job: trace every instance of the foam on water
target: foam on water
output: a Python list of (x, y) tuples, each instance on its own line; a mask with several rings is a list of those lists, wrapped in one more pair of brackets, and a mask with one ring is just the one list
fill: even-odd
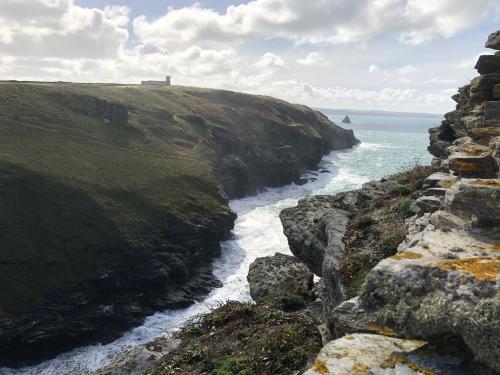
[(426, 134), (409, 133), (405, 134), (375, 131), (356, 131), (356, 136), (364, 142), (352, 150), (332, 152), (324, 158), (318, 171), (328, 171), (328, 173), (312, 172), (305, 175), (311, 181), (303, 185), (292, 184), (281, 188), (268, 189), (257, 196), (231, 201), (230, 206), (238, 215), (231, 240), (222, 243), (222, 256), (214, 262), (214, 273), (223, 282), (223, 287), (212, 291), (204, 301), (195, 304), (188, 308), (180, 310), (159, 312), (147, 318), (143, 325), (131, 330), (112, 343), (78, 348), (35, 366), (14, 370), (5, 368), (0, 370), (1, 375), (83, 375), (103, 366), (131, 347), (148, 341), (179, 328), (191, 317), (210, 310), (214, 306), (226, 300), (250, 300), (249, 289), (246, 277), (249, 266), (257, 257), (272, 255), (278, 252), (290, 254), (286, 238), (282, 232), (282, 228), (278, 215), (282, 209), (296, 205), (300, 198), (311, 195), (336, 193), (357, 188), (363, 183), (397, 171), (402, 164), (417, 157), (423, 163), (428, 163), (431, 157), (426, 153), (427, 138)]

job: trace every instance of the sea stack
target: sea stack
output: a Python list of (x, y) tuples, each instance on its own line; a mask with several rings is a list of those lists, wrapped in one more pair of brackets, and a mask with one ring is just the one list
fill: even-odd
[(348, 115), (346, 115), (342, 121), (342, 123), (349, 124), (351, 123), (351, 121)]

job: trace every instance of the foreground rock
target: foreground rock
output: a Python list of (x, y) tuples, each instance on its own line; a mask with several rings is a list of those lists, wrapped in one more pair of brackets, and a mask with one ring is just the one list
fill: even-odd
[(486, 369), (477, 367), (465, 360), (452, 355), (437, 353), (427, 342), (419, 340), (407, 340), (372, 334), (352, 334), (333, 341), (324, 346), (311, 368), (303, 375), (343, 375), (370, 374), (391, 375), (402, 374), (415, 375), (452, 374), (456, 375), (493, 374)]
[(286, 309), (301, 307), (306, 303), (314, 299), (313, 285), (313, 275), (303, 263), (294, 257), (278, 253), (273, 256), (258, 258), (251, 264), (247, 278), (250, 286), (250, 293), (254, 301), (261, 303), (275, 305), (282, 307)]
[(0, 366), (18, 366), (42, 360), (79, 345), (110, 341), (157, 310), (185, 307), (204, 296), (221, 283), (213, 276), (210, 264), (220, 253), (220, 241), (229, 235), (236, 217), (228, 207), (228, 199), (256, 193), (265, 186), (278, 186), (298, 180), (305, 170), (315, 167), (325, 153), (333, 149), (349, 147), (357, 143), (352, 133), (333, 124), (325, 116), (306, 107), (289, 104), (278, 100), (223, 91), (180, 87), (155, 88), (138, 86), (0, 82), (0, 138), (3, 144), (0, 159), (0, 249)]

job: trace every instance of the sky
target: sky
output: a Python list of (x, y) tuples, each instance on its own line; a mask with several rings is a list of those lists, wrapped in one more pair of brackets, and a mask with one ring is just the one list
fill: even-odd
[(171, 74), (173, 84), (217, 88), (274, 96), (292, 102), (316, 107), (437, 113), (443, 113), (453, 108), (454, 104), (450, 98), (458, 88), (477, 75), (473, 67), (479, 55), (494, 53), (483, 48), (488, 34), (500, 28), (500, 0), (203, 0), (198, 2), (175, 0), (0, 0), (0, 79), (88, 82), (138, 83), (147, 79), (161, 79)]

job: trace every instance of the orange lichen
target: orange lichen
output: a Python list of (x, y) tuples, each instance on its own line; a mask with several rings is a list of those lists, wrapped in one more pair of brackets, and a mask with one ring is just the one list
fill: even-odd
[(329, 371), (326, 365), (326, 361), (322, 360), (317, 360), (314, 362), (313, 369), (313, 370), (323, 375), (329, 374)]
[(471, 137), (475, 139), (479, 139), (485, 137), (493, 137), (500, 136), (500, 128), (494, 127), (488, 127), (484, 128), (476, 128), (472, 129), (468, 132)]
[(494, 187), (500, 187), (500, 179), (477, 179), (473, 181), (473, 184), (478, 185)]
[(473, 160), (464, 161), (462, 160), (457, 160), (455, 159), (450, 161), (451, 167), (454, 170), (458, 172), (468, 172), (475, 171), (481, 168), (481, 164), (479, 161)]
[(492, 245), (491, 251), (494, 252), (500, 252), (500, 245), (494, 245), (493, 247)]
[(367, 323), (366, 325), (369, 329), (374, 331), (379, 334), (385, 336), (393, 337), (396, 335), (394, 330), (391, 328), (390, 327), (377, 325), (376, 323)]
[(398, 260), (407, 259), (419, 259), (423, 257), (423, 255), (418, 253), (408, 251), (397, 255), (395, 255), (390, 258)]
[(442, 261), (438, 265), (438, 267), (444, 270), (452, 270), (461, 271), (472, 275), (479, 280), (484, 280), (495, 283), (497, 277), (500, 273), (500, 258), (495, 259), (487, 257), (474, 257), (472, 258), (459, 259)]

